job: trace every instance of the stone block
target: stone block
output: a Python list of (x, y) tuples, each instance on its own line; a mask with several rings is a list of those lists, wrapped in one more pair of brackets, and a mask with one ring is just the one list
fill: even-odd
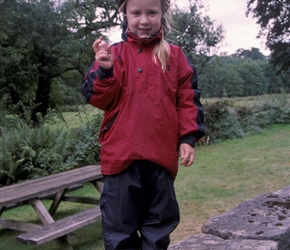
[(242, 239), (235, 239), (225, 240), (221, 238), (216, 236), (203, 234), (193, 235), (184, 239), (184, 240), (176, 244), (169, 247), (168, 250), (278, 250), (278, 243), (273, 241), (250, 240)]
[(247, 200), (228, 212), (219, 216), (213, 217), (203, 224), (202, 229), (203, 233), (217, 236), (225, 239), (239, 239), (262, 240), (280, 242), (279, 250), (290, 250), (290, 186), (273, 193), (266, 193), (249, 200)]

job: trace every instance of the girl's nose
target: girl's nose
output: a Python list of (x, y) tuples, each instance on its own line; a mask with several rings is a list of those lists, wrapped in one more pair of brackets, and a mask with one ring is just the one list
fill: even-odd
[(148, 24), (149, 23), (149, 19), (148, 19), (147, 15), (142, 15), (140, 22), (142, 24)]

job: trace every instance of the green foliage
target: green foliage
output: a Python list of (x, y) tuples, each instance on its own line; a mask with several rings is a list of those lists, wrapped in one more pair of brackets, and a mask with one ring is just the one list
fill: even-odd
[(267, 94), (267, 84), (265, 84), (266, 81), (264, 77), (262, 69), (261, 64), (260, 64), (253, 60), (244, 60), (240, 61), (239, 65), (236, 69), (240, 76), (243, 81), (244, 86), (243, 96), (254, 96)]
[(23, 180), (35, 178), (42, 176), (47, 175), (65, 170), (63, 161), (68, 152), (69, 140), (69, 133), (68, 131), (58, 127), (53, 127), (46, 125), (42, 125), (36, 128), (33, 128), (22, 122), (12, 129), (2, 127), (0, 141), (1, 146), (0, 159), (0, 185), (6, 185)]
[(257, 115), (253, 109), (254, 108), (252, 108), (248, 106), (241, 106), (243, 107), (239, 107), (236, 109), (236, 113), (238, 117), (238, 120), (245, 134), (246, 135), (256, 133), (258, 133), (262, 131), (262, 129), (257, 119), (255, 119)]
[[(57, 120), (55, 115), (52, 111), (49, 116), (37, 127), (32, 127), (12, 116), (10, 117), (6, 115), (0, 127), (0, 143), (1, 147), (0, 156), (0, 185), (7, 185), (28, 179), (32, 179), (64, 171), (70, 169), (85, 166), (83, 165), (95, 164), (99, 161), (100, 145), (97, 140), (98, 133), (102, 119), (102, 114), (98, 113), (84, 122), (83, 120), (84, 125), (71, 129), (68, 128), (63, 116), (61, 122)], [(73, 119), (83, 119), (80, 113)]]
[[(114, 0), (102, 0), (98, 1), (76, 0), (55, 1), (51, 0), (2, 0), (0, 4), (1, 11), (0, 28), (0, 103), (12, 114), (16, 115), (30, 124), (32, 119), (36, 125), (40, 118), (47, 115), (49, 109), (58, 109), (65, 105), (69, 108), (84, 103), (84, 99), (80, 97), (80, 85), (84, 74), (93, 58), (92, 42), (101, 34), (105, 37), (107, 29), (118, 26), (120, 22)], [(199, 74), (200, 84), (204, 97), (230, 97), (269, 94), (285, 92), (290, 93), (290, 70), (284, 72), (277, 76), (267, 60), (256, 47), (249, 50), (240, 49), (233, 56), (213, 56), (224, 39), (224, 31), (222, 25), (217, 25), (209, 17), (202, 1), (198, 0), (191, 0), (189, 8), (180, 10), (176, 5), (173, 9), (173, 31), (168, 38), (183, 48), (188, 57), (193, 61)]]
[(229, 109), (231, 105), (228, 101), (219, 101), (214, 103), (209, 104), (205, 104), (205, 122), (207, 133), (213, 141), (224, 139), (240, 138), (244, 136), (244, 134), (236, 116), (233, 112)]
[(290, 45), (289, 41), (290, 33), (290, 20), (289, 22), (290, 11), (289, 0), (247, 0), (247, 15), (252, 14), (256, 19), (257, 17), (257, 22), (260, 26), (260, 31), (259, 36), (265, 36), (267, 40), (266, 44), (272, 53), (271, 56), (271, 63), (276, 67), (278, 72), (287, 71), (290, 67)]
[(189, 0), (190, 5), (188, 9), (181, 9), (176, 6), (173, 10), (173, 32), (169, 35), (169, 39), (182, 48), (185, 53), (195, 64), (197, 68), (197, 72), (201, 73), (203, 69), (204, 64), (209, 60), (223, 40), (224, 38), (224, 31), (222, 25), (215, 25), (214, 21), (206, 14), (203, 2), (199, 0)]
[[(0, 4), (1, 11), (0, 40), (0, 99), (5, 100), (5, 106), (11, 108), (11, 113), (15, 113), (23, 118), (32, 120), (37, 125), (40, 112), (44, 117), (52, 106), (50, 100), (52, 85), (57, 82), (70, 87), (80, 83), (89, 63), (93, 60), (93, 51), (91, 46), (96, 37), (106, 30), (119, 24), (117, 16), (117, 6), (113, 0), (90, 1), (82, 0), (67, 0), (63, 1), (43, 0), (2, 0)], [(67, 80), (69, 73), (75, 76), (73, 84)], [(52, 101), (60, 100), (59, 95)], [(30, 118), (27, 115), (26, 109), (30, 114)], [(66, 93), (64, 88), (63, 93)]]
[(290, 122), (290, 106), (287, 100), (287, 96), (285, 95), (280, 95), (277, 97), (271, 97), (267, 99), (266, 99), (262, 102), (257, 104), (254, 108), (255, 117), (253, 117), (254, 119), (258, 121), (260, 126), (263, 127), (267, 127), (273, 124), (289, 124)]
[(102, 113), (94, 115), (92, 120), (87, 123), (85, 127), (82, 127), (72, 130), (72, 137), (70, 143), (69, 151), (71, 152), (66, 161), (65, 165), (72, 167), (72, 166), (77, 167), (82, 167), (80, 166), (95, 164), (99, 162), (100, 146), (99, 142), (97, 140), (100, 127), (103, 117)]
[(75, 107), (80, 104), (84, 104), (85, 100), (83, 96), (80, 91), (80, 83), (82, 82), (82, 78), (78, 72), (74, 71), (67, 73), (61, 78), (60, 77), (54, 79), (50, 94), (50, 107), (54, 109), (58, 109), (60, 106), (62, 111), (63, 111), (62, 107), (66, 106), (68, 109), (72, 109), (75, 110)]
[(251, 50), (244, 49), (240, 48), (242, 49), (238, 49), (234, 55), (242, 58), (249, 58), (255, 60), (265, 60), (266, 58), (260, 51), (259, 49), (255, 48), (251, 48)]
[(248, 104), (240, 106), (234, 106), (233, 103), (226, 100), (205, 104), (205, 124), (207, 129), (207, 133), (210, 137), (212, 141), (222, 140), (234, 138), (238, 138), (261, 132), (264, 129), (274, 124), (290, 124), (290, 105), (287, 99), (287, 95), (278, 95), (280, 96), (266, 97), (261, 101), (250, 105)]
[(275, 75), (275, 70), (270, 66), (266, 60), (254, 60), (247, 57), (245, 58), (241, 58), (235, 55), (231, 56), (220, 56), (222, 57), (215, 56), (206, 64), (203, 74), (199, 76), (199, 85), (203, 92), (203, 97), (207, 98), (210, 97), (216, 97), (221, 98), (228, 97), (232, 98), (237, 97), (253, 96), (287, 92), (285, 93), (290, 93), (290, 83), (289, 79), (290, 75), (290, 70), (279, 75)]

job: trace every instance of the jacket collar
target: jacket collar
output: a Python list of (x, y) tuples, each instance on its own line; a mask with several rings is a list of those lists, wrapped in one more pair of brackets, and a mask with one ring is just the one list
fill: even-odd
[(160, 31), (155, 35), (149, 38), (140, 38), (136, 35), (129, 31), (123, 35), (123, 38), (125, 42), (131, 42), (140, 46), (146, 47), (154, 45), (159, 42), (162, 38), (162, 29), (160, 29)]

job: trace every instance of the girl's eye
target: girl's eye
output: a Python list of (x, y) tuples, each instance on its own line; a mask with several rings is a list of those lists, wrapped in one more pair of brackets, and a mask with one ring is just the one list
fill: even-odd
[(151, 15), (151, 16), (156, 14), (156, 12), (152, 11), (151, 12), (150, 10), (149, 15)]
[(133, 15), (137, 16), (141, 14), (140, 13), (139, 11), (135, 11), (134, 13), (133, 11)]

